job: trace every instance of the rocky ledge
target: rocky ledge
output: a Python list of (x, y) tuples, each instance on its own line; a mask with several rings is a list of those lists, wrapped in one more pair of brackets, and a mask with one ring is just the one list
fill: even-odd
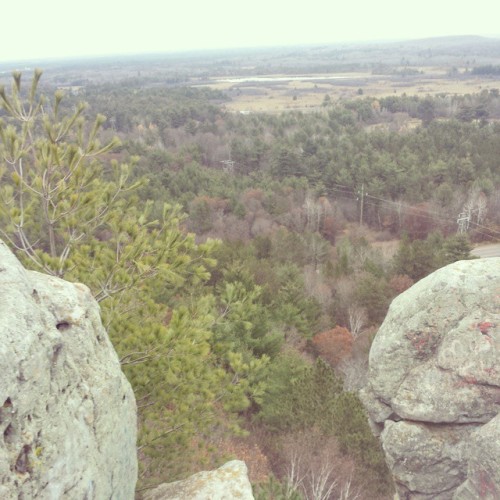
[(24, 269), (4, 243), (0, 243), (0, 499), (133, 499), (137, 475), (136, 432), (136, 406), (132, 389), (121, 371), (118, 358), (101, 323), (98, 306), (87, 287)]
[(203, 471), (193, 475), (185, 480), (168, 483), (161, 485), (145, 494), (144, 499), (149, 500), (232, 500), (236, 499), (243, 500), (253, 500), (252, 488), (248, 477), (247, 468), (244, 462), (236, 460), (232, 460), (214, 471)]
[(439, 270), (422, 280), (394, 300), (371, 348), (369, 382), (362, 394), (374, 431), (380, 435), (388, 464), (393, 475), (399, 497), (403, 499), (500, 499), (500, 258), (487, 259), (457, 262)]

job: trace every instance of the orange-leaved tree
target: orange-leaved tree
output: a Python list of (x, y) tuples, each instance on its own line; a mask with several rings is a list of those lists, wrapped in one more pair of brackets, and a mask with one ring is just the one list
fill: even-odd
[(346, 327), (336, 326), (335, 328), (317, 334), (312, 338), (312, 343), (317, 354), (330, 364), (333, 366), (337, 366), (339, 362), (348, 357), (352, 353), (353, 340), (353, 336)]

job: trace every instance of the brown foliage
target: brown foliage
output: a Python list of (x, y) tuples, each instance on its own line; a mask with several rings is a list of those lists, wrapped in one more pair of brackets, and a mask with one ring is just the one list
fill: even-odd
[(258, 189), (249, 189), (243, 193), (242, 198), (242, 202), (245, 207), (246, 211), (252, 213), (257, 213), (262, 211), (262, 202), (264, 198), (264, 194), (262, 190)]
[(254, 219), (250, 230), (253, 237), (261, 235), (267, 235), (271, 233), (275, 230), (277, 226), (271, 219), (266, 217), (259, 216)]
[(198, 203), (205, 204), (210, 210), (215, 211), (219, 211), (226, 212), (228, 208), (229, 204), (229, 200), (216, 197), (211, 197), (204, 195), (196, 197), (193, 201), (193, 203)]
[(330, 364), (335, 367), (344, 359), (351, 355), (353, 344), (353, 336), (345, 327), (336, 326), (335, 328), (318, 334), (313, 337), (312, 343), (317, 354)]
[(256, 199), (260, 201), (262, 201), (264, 197), (264, 193), (261, 189), (257, 188), (252, 188), (246, 190), (243, 195), (243, 202), (245, 203), (252, 199)]
[(328, 215), (323, 218), (320, 230), (322, 236), (331, 243), (335, 243), (335, 239), (338, 229), (336, 221), (332, 216)]
[(252, 483), (258, 483), (267, 481), (271, 472), (271, 469), (267, 457), (262, 451), (258, 444), (253, 441), (251, 437), (238, 439), (236, 438), (224, 440), (217, 444), (218, 452), (225, 456), (244, 461), (248, 469), (249, 478)]
[(353, 478), (355, 474), (354, 462), (339, 451), (335, 438), (324, 435), (313, 429), (305, 432), (296, 433), (284, 436), (281, 443), (282, 467), (279, 476), (291, 487), (296, 491), (304, 494), (306, 498), (322, 499), (333, 498), (347, 498), (356, 499), (361, 498), (361, 487), (354, 485)]
[(424, 239), (433, 231), (437, 229), (437, 223), (431, 211), (428, 203), (421, 203), (407, 209), (403, 219), (403, 227), (404, 229), (412, 240), (417, 239)]
[(409, 288), (414, 284), (414, 280), (405, 274), (406, 275), (396, 275), (392, 277), (389, 283), (391, 290), (393, 290), (396, 295), (398, 295), (402, 293)]
[(216, 239), (221, 239), (227, 241), (248, 241), (250, 238), (250, 228), (248, 223), (246, 220), (242, 220), (232, 214), (228, 214), (223, 217), (219, 217), (213, 224), (212, 229), (208, 234), (209, 237)]

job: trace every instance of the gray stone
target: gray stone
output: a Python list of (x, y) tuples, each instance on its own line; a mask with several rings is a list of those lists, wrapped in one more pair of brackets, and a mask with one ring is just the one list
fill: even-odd
[(420, 423), (404, 421), (395, 422), (388, 420), (381, 436), (387, 461), (396, 483), (403, 486), (408, 492), (418, 492), (434, 498), (439, 494), (450, 490), (459, 486), (463, 481), (467, 471), (467, 465), (463, 459), (466, 452), (467, 442), (475, 429), (476, 425), (452, 426), (433, 426)]
[(479, 498), (490, 500), (498, 500), (500, 497), (500, 414), (473, 433), (469, 443), (468, 456), (468, 466), (467, 479), (456, 491), (454, 495), (454, 500), (474, 500)]
[(498, 392), (494, 386), (487, 386), (469, 381), (465, 377), (460, 377), (456, 371), (443, 369), (431, 363), (424, 363), (419, 366), (415, 366), (407, 375), (393, 397), (391, 405), (395, 413), (404, 419), (439, 423), (453, 423), (488, 422), (496, 413), (495, 396)]
[(2, 498), (73, 499), (111, 498), (118, 500), (133, 499), (137, 472), (136, 443), (136, 409), (134, 395), (120, 368), (120, 363), (100, 319), (99, 308), (87, 287), (24, 269), (4, 243), (0, 241), (0, 399), (0, 477)]
[(400, 496), (404, 498), (479, 498), (478, 493), (498, 492), (500, 464), (498, 416), (500, 405), (500, 258), (455, 262), (423, 279), (393, 301), (386, 318), (375, 338), (370, 351), (369, 381), (361, 396), (370, 416), (372, 427), (381, 437), (388, 464), (393, 474)]
[(203, 471), (193, 475), (184, 480), (164, 484), (148, 492), (144, 496), (144, 500), (232, 500), (236, 499), (245, 500), (251, 500), (254, 498), (245, 463), (241, 461), (234, 460), (227, 463), (218, 469), (213, 471)]

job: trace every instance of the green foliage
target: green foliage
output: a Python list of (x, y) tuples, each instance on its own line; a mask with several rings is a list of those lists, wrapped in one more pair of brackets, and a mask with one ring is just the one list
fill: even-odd
[[(326, 98), (321, 113), (288, 112), (280, 115), (226, 113), (217, 105), (225, 96), (205, 89), (151, 86), (133, 80), (121, 86), (86, 86), (87, 108), (58, 94), (51, 100), (38, 96), (38, 72), (31, 87), (25, 91), (17, 74), (10, 94), (0, 89), (4, 108), (0, 128), (0, 231), (27, 264), (52, 274), (87, 283), (101, 304), (103, 318), (139, 401), (142, 480), (149, 484), (167, 475), (169, 480), (186, 475), (197, 460), (211, 461), (210, 436), (242, 432), (241, 422), (255, 418), (264, 429), (277, 435), (311, 429), (337, 441), (342, 453), (349, 454), (382, 489), (386, 486), (386, 470), (356, 394), (343, 391), (340, 379), (321, 362), (311, 367), (304, 352), (306, 340), (335, 320), (347, 327), (352, 307), (367, 314), (368, 324), (381, 323), (392, 294), (388, 282), (393, 273), (417, 280), (451, 261), (469, 257), (470, 245), (464, 236), (444, 237), (434, 231), (455, 229), (456, 209), (474, 188), (487, 203), (482, 224), (499, 221), (493, 205), (499, 184), (500, 126), (485, 121), (498, 116), (499, 96), (493, 91), (467, 96), (391, 96), (374, 100), (366, 97), (334, 103)], [(391, 267), (351, 225), (359, 219), (358, 190), (363, 183), (365, 192), (364, 223), (372, 228), (385, 229), (388, 239), (407, 230), (415, 240), (403, 239)], [(265, 498), (289, 498), (289, 486), (272, 480), (263, 488)], [(208, 232), (228, 241), (197, 244), (192, 230), (202, 242)], [(405, 117), (421, 120), (424, 127), (405, 128)], [(220, 161), (229, 158), (235, 162), (233, 172), (223, 171)], [(109, 115), (109, 120), (88, 118), (96, 109)], [(348, 236), (339, 237), (334, 252), (330, 244), (344, 227)], [(328, 242), (323, 224), (328, 210), (330, 233)], [(122, 144), (111, 136), (119, 132)]]
[[(6, 118), (0, 124), (1, 187), (0, 192), (0, 231), (26, 263), (49, 273), (87, 284), (100, 302), (103, 320), (135, 392), (138, 403), (140, 428), (139, 445), (144, 460), (141, 475), (145, 483), (151, 478), (172, 478), (185, 473), (190, 459), (186, 451), (193, 440), (203, 443), (208, 432), (218, 426), (234, 432), (240, 431), (235, 417), (253, 401), (258, 401), (263, 389), (262, 372), (269, 359), (263, 354), (259, 360), (250, 354), (260, 346), (246, 338), (249, 352), (232, 351), (232, 343), (217, 352), (212, 348), (217, 315), (214, 298), (196, 292), (210, 276), (207, 269), (215, 263), (210, 256), (216, 245), (213, 241), (196, 246), (193, 235), (184, 234), (180, 226), (183, 217), (178, 207), (164, 205), (158, 219), (152, 218), (154, 204), (137, 198), (135, 193), (140, 184), (128, 182), (130, 166), (106, 161), (107, 155), (117, 141), (100, 144), (99, 132), (105, 120), (100, 114), (90, 127), (83, 118), (83, 105), (70, 115), (61, 114), (61, 95), (57, 93), (52, 106), (42, 106), (46, 99), (38, 96), (37, 85), (40, 75), (37, 71), (25, 102), (21, 90), (20, 75), (16, 75), (10, 97), (0, 88)], [(224, 299), (233, 314), (219, 328), (226, 328), (229, 321), (246, 333), (247, 316), (257, 322), (258, 311), (251, 308), (255, 299), (249, 300), (250, 312), (244, 312), (246, 297), (235, 292), (231, 296), (229, 288)], [(271, 341), (264, 350), (273, 350)], [(256, 336), (264, 333), (256, 327)], [(179, 297), (180, 289), (186, 297)]]
[(272, 358), (279, 352), (284, 336), (279, 332), (273, 332), (268, 310), (261, 302), (261, 288), (257, 286), (247, 287), (241, 282), (237, 281), (231, 282), (225, 281), (222, 288), (218, 294), (219, 306), (221, 318), (215, 327), (215, 348), (224, 344), (231, 345), (232, 349), (241, 352), (249, 352), (252, 356), (261, 357), (265, 355)]
[[(499, 96), (493, 90), (465, 96), (427, 96), (393, 95), (375, 100), (368, 98), (343, 101), (327, 108), (329, 112), (313, 113), (288, 112), (281, 115), (240, 115), (226, 114), (214, 105), (223, 98), (222, 93), (199, 88), (159, 88), (127, 84), (120, 87), (98, 86), (86, 88), (86, 96), (92, 107), (108, 114), (111, 118), (105, 125), (128, 134), (131, 140), (124, 148), (148, 156), (148, 162), (140, 162), (142, 171), (154, 172), (165, 189), (185, 207), (194, 195), (220, 196), (221, 189), (227, 192), (227, 184), (253, 175), (253, 187), (258, 181), (257, 176), (271, 176), (283, 183), (299, 178), (306, 183), (334, 188), (340, 184), (356, 191), (363, 181), (368, 193), (391, 200), (401, 199), (416, 203), (432, 198), (435, 187), (443, 184), (451, 186), (453, 192), (460, 193), (475, 179), (487, 180), (497, 185), (500, 180), (495, 162), (499, 152), (498, 126), (484, 126), (488, 117), (498, 118)], [(187, 187), (192, 179), (181, 171), (193, 162), (211, 168), (203, 173), (204, 183), (193, 189)], [(421, 120), (425, 127), (399, 132), (401, 114)], [(235, 161), (235, 175), (221, 179), (220, 161), (229, 157)], [(367, 213), (369, 224), (380, 223), (380, 203)], [(366, 123), (378, 123), (385, 126), (368, 133), (362, 126)], [(179, 129), (187, 126), (194, 134), (179, 135)], [(221, 156), (216, 150), (226, 146), (229, 150)], [(117, 126), (118, 122), (128, 123), (124, 129)], [(440, 165), (439, 172), (433, 172), (435, 165)], [(457, 120), (449, 119), (451, 112)]]
[(300, 176), (303, 172), (300, 158), (297, 153), (293, 150), (291, 146), (283, 145), (276, 149), (273, 155), (273, 170), (276, 176), (280, 178), (294, 176)]
[(272, 301), (272, 308), (274, 316), (278, 322), (286, 326), (295, 328), (305, 336), (310, 337), (316, 332), (317, 326), (316, 324), (320, 313), (320, 307), (317, 301), (313, 298), (307, 296), (304, 291), (304, 285), (303, 278), (298, 267), (292, 264), (282, 264), (275, 269), (276, 282), (278, 289)]
[(290, 388), (297, 385), (309, 368), (307, 362), (297, 354), (292, 351), (280, 354), (266, 370), (267, 378), (270, 382), (266, 388), (260, 407), (258, 418), (261, 421), (272, 431), (280, 431), (287, 430), (294, 425), (296, 419), (294, 413), (293, 398), (290, 393)]
[[(218, 269), (214, 270), (211, 281), (217, 284), (218, 295), (226, 286), (225, 281), (230, 282), (240, 281), (251, 297), (258, 290), (257, 302), (253, 307), (258, 306), (259, 312), (255, 315), (260, 331), (269, 330), (267, 335), (257, 334), (256, 330), (251, 334), (265, 343), (269, 341), (273, 349), (267, 353), (273, 357), (284, 334), (291, 329), (297, 330), (306, 337), (312, 336), (317, 330), (316, 324), (321, 311), (318, 302), (313, 298), (307, 296), (304, 289), (304, 281), (301, 270), (295, 263), (283, 263), (285, 255), (279, 254), (278, 250), (282, 244), (281, 234), (291, 235), (288, 231), (279, 232), (271, 238), (258, 238), (250, 244), (224, 242), (217, 251)], [(259, 255), (263, 249), (262, 245), (265, 245), (266, 259)], [(225, 272), (220, 271), (225, 268)]]
[(258, 419), (271, 429), (282, 432), (297, 432), (317, 428), (326, 436), (334, 436), (340, 446), (341, 451), (354, 457), (366, 468), (365, 473), (375, 476), (381, 491), (390, 489), (390, 481), (380, 445), (371, 432), (365, 411), (357, 395), (343, 390), (341, 381), (327, 364), (319, 358), (313, 366), (307, 366), (303, 360), (298, 362), (292, 355), (279, 359), (270, 369), (273, 381), (265, 392)]
[(415, 240), (411, 242), (406, 236), (402, 239), (397, 253), (394, 258), (394, 268), (395, 274), (405, 274), (409, 276), (414, 280), (419, 280), (439, 268), (456, 261), (473, 258), (470, 253), (472, 248), (466, 235), (456, 235), (445, 239), (440, 233), (433, 233), (428, 236), (426, 240)]
[(442, 247), (441, 255), (443, 266), (459, 260), (467, 260), (473, 258), (471, 255), (472, 247), (466, 234), (458, 234), (445, 240)]
[(369, 318), (374, 323), (381, 323), (385, 317), (390, 301), (390, 294), (387, 282), (385, 277), (378, 276), (372, 273), (366, 272), (361, 274), (356, 283), (355, 297), (358, 304), (365, 308)]
[(410, 242), (408, 238), (404, 237), (401, 241), (398, 251), (394, 259), (395, 274), (405, 274), (409, 276), (414, 280), (420, 279), (436, 269), (435, 257), (436, 253), (424, 240), (417, 240)]
[[(338, 394), (342, 392), (342, 384), (328, 365), (320, 359), (311, 367), (299, 362), (297, 367), (292, 367), (293, 357), (289, 356), (281, 360), (277, 367), (278, 385), (280, 380), (288, 386), (286, 390), (278, 392), (271, 384), (265, 395), (259, 417), (267, 425), (282, 431), (301, 430), (314, 427), (315, 425), (326, 426), (329, 421), (329, 409), (333, 406)], [(290, 371), (288, 380), (282, 375)]]
[(111, 180), (101, 180), (103, 168), (94, 158), (108, 151), (118, 143), (114, 140), (102, 146), (96, 136), (105, 118), (99, 114), (90, 130), (86, 128), (82, 117), (84, 106), (80, 104), (72, 115), (65, 117), (60, 116), (61, 94), (56, 94), (53, 105), (42, 107), (45, 99), (37, 96), (36, 87), (41, 73), (36, 72), (27, 102), (23, 102), (20, 92), (20, 74), (15, 80), (10, 98), (4, 91), (0, 93), (3, 107), (7, 113), (6, 121), (0, 122), (0, 153), (5, 165), (0, 170), (2, 185), (0, 200), (1, 234), (43, 271), (62, 276), (70, 266), (68, 260), (75, 244), (89, 239), (91, 233), (100, 226), (107, 224), (114, 207), (121, 203), (120, 196), (126, 188), (129, 166), (112, 164)]

